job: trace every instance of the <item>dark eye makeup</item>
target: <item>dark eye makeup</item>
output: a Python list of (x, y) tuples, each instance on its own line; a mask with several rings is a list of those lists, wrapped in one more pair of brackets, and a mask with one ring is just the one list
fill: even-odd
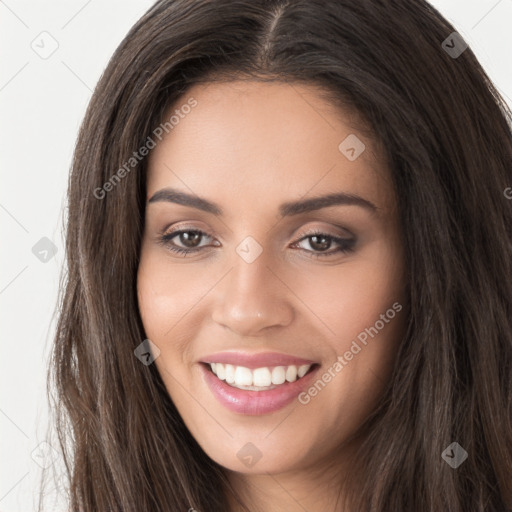
[[(309, 254), (308, 256), (316, 258), (325, 258), (344, 253), (352, 252), (357, 241), (355, 237), (348, 238), (344, 238), (328, 234), (318, 229), (313, 229), (290, 246)], [(199, 244), (206, 238), (214, 239), (212, 235), (202, 230), (196, 229), (182, 229), (171, 232), (160, 233), (158, 239), (158, 243), (172, 252), (184, 256), (202, 251), (211, 246)], [(312, 250), (309, 250), (299, 246), (303, 241), (307, 241)], [(176, 244), (175, 238), (182, 246)], [(335, 245), (334, 250), (329, 250)]]

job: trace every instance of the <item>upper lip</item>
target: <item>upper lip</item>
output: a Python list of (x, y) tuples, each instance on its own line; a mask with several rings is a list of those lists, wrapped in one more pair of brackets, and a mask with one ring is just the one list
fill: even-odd
[(217, 363), (230, 364), (236, 366), (242, 366), (250, 369), (254, 369), (262, 367), (270, 367), (295, 365), (299, 366), (304, 365), (312, 365), (316, 362), (282, 353), (270, 352), (252, 353), (240, 352), (218, 352), (204, 357), (200, 362), (207, 363)]

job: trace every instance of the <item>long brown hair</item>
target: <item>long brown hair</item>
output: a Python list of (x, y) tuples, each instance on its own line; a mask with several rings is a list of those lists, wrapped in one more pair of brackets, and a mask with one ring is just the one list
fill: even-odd
[[(115, 183), (112, 177), (145, 142), (170, 106), (198, 82), (243, 76), (255, 80), (276, 80), (320, 85), (333, 100), (356, 110), (383, 146), (396, 193), (407, 264), (409, 322), (383, 402), (363, 427), (366, 435), (352, 469), (347, 498), (353, 510), (371, 512), (512, 511), (512, 202), (505, 191), (512, 186), (511, 158), (512, 154), (511, 113), (469, 47), (457, 57), (442, 44), (455, 30), (427, 1), (412, 0), (160, 0), (137, 22), (117, 49), (95, 90), (79, 134), (69, 184), (69, 212), (66, 235), (67, 273), (60, 308), (51, 372), (57, 416), (57, 430), (69, 472), (69, 502), (72, 511), (167, 512), (173, 510), (228, 511), (226, 471), (206, 455), (184, 425), (154, 366), (143, 366), (133, 354), (145, 336), (137, 305), (136, 277), (144, 218), (147, 158), (141, 159)], [(444, 461), (440, 454), (455, 440), (468, 452), (468, 459), (455, 470)]]

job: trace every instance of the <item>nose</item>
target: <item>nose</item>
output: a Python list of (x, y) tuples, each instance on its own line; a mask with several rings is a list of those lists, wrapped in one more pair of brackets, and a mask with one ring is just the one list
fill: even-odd
[(216, 288), (215, 299), (212, 316), (213, 321), (241, 336), (256, 336), (267, 333), (270, 328), (284, 327), (290, 324), (293, 319), (294, 311), (291, 301), (293, 294), (274, 269), (269, 268), (266, 259), (261, 256), (250, 264), (236, 256), (233, 267)]

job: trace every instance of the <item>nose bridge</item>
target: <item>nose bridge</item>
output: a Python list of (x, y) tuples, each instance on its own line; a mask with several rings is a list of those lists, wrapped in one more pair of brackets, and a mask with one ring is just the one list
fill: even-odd
[(229, 283), (227, 300), (231, 297), (236, 300), (241, 304), (254, 305), (251, 307), (261, 307), (263, 303), (262, 298), (266, 295), (268, 303), (269, 294), (270, 296), (272, 291), (268, 288), (273, 286), (269, 281), (270, 270), (267, 267), (267, 259), (261, 256), (253, 262), (249, 263), (239, 258), (234, 258), (234, 267), (228, 277)]
[[(286, 288), (274, 275), (268, 267), (269, 263), (268, 258), (262, 253), (254, 259), (246, 257), (244, 252), (233, 257), (233, 265), (217, 291), (212, 320), (241, 334), (246, 335), (256, 334), (260, 330), (270, 326), (285, 325), (289, 323), (292, 317), (292, 309), (286, 293)], [(249, 249), (249, 253), (255, 248), (241, 243), (241, 248)]]

